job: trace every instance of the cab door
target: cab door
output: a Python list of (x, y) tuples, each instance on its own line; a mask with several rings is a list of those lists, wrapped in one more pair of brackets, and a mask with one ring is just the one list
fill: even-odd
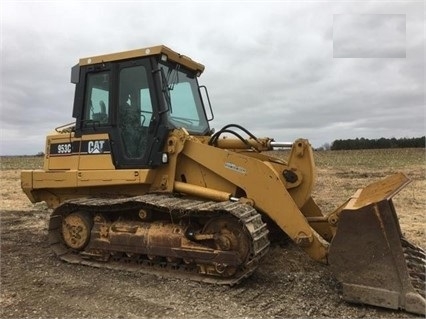
[(117, 168), (146, 168), (158, 165), (157, 153), (161, 150), (164, 139), (167, 134), (166, 129), (160, 125), (157, 97), (155, 93), (155, 85), (151, 69), (151, 64), (149, 59), (140, 59), (140, 60), (118, 63), (116, 81), (117, 94), (115, 112), (115, 123), (114, 128), (111, 132), (112, 148), (115, 164)]

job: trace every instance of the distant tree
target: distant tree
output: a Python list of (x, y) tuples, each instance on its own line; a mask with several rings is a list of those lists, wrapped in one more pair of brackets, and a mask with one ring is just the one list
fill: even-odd
[(345, 143), (345, 140), (340, 139), (338, 140), (333, 141), (331, 146), (331, 150), (339, 150), (348, 149), (349, 145), (347, 144), (349, 143), (347, 139)]
[(38, 157), (42, 157), (46, 154), (45, 153), (41, 151), (37, 153), (36, 156)]
[(398, 139), (394, 138), (390, 138), (370, 139), (361, 138), (341, 140), (341, 139), (333, 141), (331, 145), (331, 150), (343, 150), (366, 149), (373, 149), (396, 148), (426, 148), (426, 140), (425, 136), (417, 138), (402, 138)]

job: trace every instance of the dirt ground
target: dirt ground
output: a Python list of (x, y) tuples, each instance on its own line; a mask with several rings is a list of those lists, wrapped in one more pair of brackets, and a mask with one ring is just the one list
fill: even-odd
[[(365, 318), (412, 318), (417, 316), (405, 312), (388, 310), (369, 306), (349, 304), (342, 300), (340, 287), (327, 266), (315, 262), (289, 242), (273, 245), (268, 256), (252, 276), (235, 287), (223, 287), (182, 280), (161, 278), (151, 275), (115, 271), (67, 264), (54, 257), (47, 244), (47, 222), (50, 214), (44, 204), (31, 204), (20, 189), (19, 170), (2, 170), (0, 178), (1, 202), (1, 281), (0, 318), (298, 318), (302, 317)], [(425, 166), (409, 168), (409, 175), (414, 181), (394, 200), (403, 231), (410, 241), (425, 248)], [(333, 209), (358, 188), (387, 175), (387, 170), (379, 169), (362, 172), (356, 170), (346, 171), (324, 167), (319, 170), (319, 181), (314, 196), (325, 210)]]

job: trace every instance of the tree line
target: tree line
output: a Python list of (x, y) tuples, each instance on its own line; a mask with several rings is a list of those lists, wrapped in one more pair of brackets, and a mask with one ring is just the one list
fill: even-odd
[(374, 149), (397, 148), (426, 148), (426, 143), (425, 136), (421, 137), (415, 138), (398, 138), (400, 139), (392, 138), (368, 139), (364, 138), (348, 139), (339, 139), (332, 142), (330, 149), (333, 150), (345, 150), (368, 149)]

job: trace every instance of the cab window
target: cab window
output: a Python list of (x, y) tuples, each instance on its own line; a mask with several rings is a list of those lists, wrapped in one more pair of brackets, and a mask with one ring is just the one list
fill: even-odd
[(83, 126), (104, 125), (110, 123), (110, 113), (109, 109), (110, 93), (110, 72), (91, 73), (87, 74), (87, 82), (85, 98), (85, 103), (83, 121)]

